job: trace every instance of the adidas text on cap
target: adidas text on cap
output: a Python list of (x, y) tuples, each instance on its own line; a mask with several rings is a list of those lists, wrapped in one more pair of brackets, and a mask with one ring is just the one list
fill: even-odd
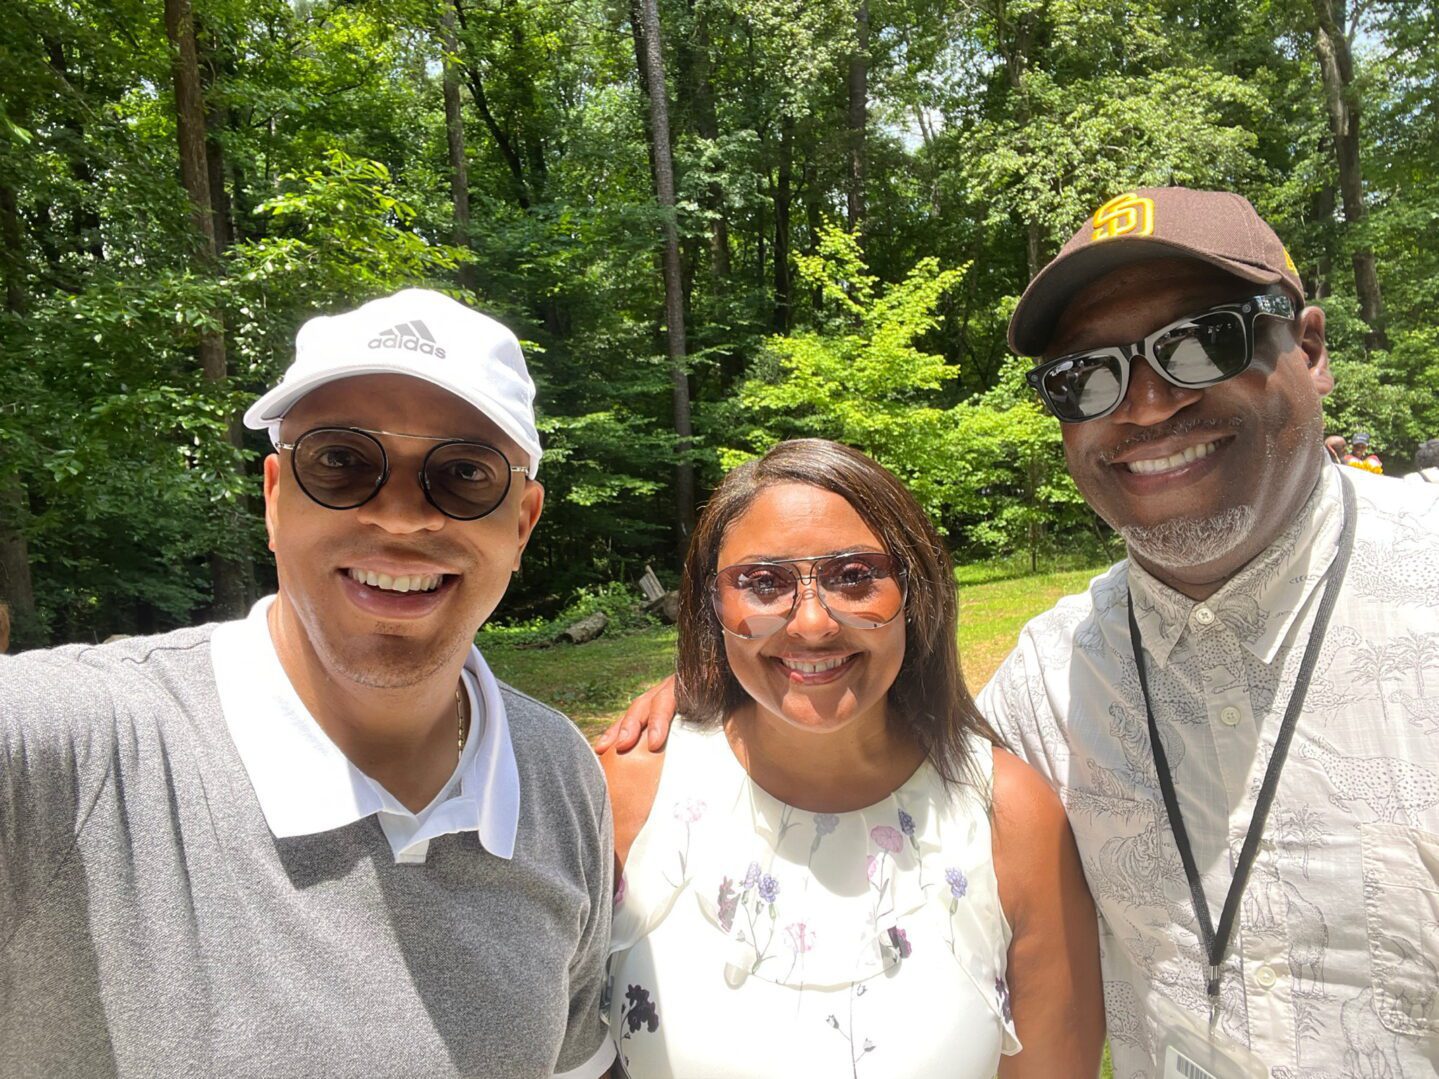
[(250, 407), (243, 420), (250, 429), (269, 429), (272, 439), (277, 439), (280, 422), (291, 407), (305, 395), (330, 381), (370, 374), (403, 374), (427, 381), (463, 399), (499, 426), (528, 456), (528, 475), (535, 478), (542, 453), (536, 428), (533, 405), (535, 392), (517, 337), (500, 323), (438, 292), (424, 289), (406, 289), (339, 315), (315, 317), (306, 322), (297, 333), (295, 359), (278, 384)]
[(1235, 193), (1172, 188), (1143, 188), (1119, 195), (1103, 204), (1028, 285), (1010, 320), (1008, 337), (1012, 350), (1023, 356), (1043, 355), (1058, 319), (1075, 295), (1092, 281), (1123, 265), (1167, 257), (1202, 260), (1246, 281), (1262, 285), (1284, 284), (1302, 303), (1305, 293), (1296, 268), (1280, 239), (1246, 199)]

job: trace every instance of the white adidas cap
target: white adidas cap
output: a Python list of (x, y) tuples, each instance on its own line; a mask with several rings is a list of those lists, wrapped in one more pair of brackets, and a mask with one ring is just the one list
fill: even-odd
[(533, 406), (535, 392), (517, 337), (499, 322), (433, 290), (411, 288), (368, 303), (351, 312), (309, 319), (297, 333), (295, 359), (278, 384), (249, 407), (243, 420), (250, 429), (269, 429), (272, 440), (277, 440), (281, 420), (294, 404), (314, 389), (335, 380), (370, 374), (403, 374), (427, 381), (465, 400), (499, 426), (529, 456), (528, 475), (535, 478), (542, 453), (536, 428)]

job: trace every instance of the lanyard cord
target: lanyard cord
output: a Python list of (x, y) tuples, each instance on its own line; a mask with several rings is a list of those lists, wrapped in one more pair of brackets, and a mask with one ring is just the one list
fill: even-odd
[(1211, 1005), (1211, 1025), (1217, 1015), (1220, 970), (1267, 818), (1332, 611), (1347, 570), (1356, 531), (1356, 499), (1349, 481), (1341, 476), (1343, 523), (1337, 550), (1279, 731), (1221, 914), (1217, 933), (1214, 929), (1208, 904), (1179, 806), (1170, 769), (1153, 712), (1142, 650), (1142, 641), (1131, 595), (1128, 613), (1132, 648), (1146, 713), (1150, 741), (1166, 812), (1184, 869), (1208, 962), (1206, 991)]

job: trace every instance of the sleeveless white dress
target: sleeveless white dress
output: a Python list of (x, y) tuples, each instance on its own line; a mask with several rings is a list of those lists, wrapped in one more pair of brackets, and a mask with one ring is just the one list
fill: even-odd
[(1004, 974), (1010, 931), (1000, 907), (990, 845), (991, 745), (974, 735), (969, 741), (972, 780), (949, 789), (926, 761), (902, 787), (868, 809), (819, 815), (784, 804), (755, 786), (734, 756), (721, 728), (703, 730), (679, 721), (671, 732), (654, 807), (631, 849), (616, 894), (607, 1014), (625, 1074), (634, 1078), (824, 1076), (984, 1079), (995, 1074), (1000, 1056), (1019, 1052)]

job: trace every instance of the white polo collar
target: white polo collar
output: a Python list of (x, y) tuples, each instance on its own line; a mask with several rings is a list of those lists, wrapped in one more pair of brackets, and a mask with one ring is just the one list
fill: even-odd
[(320, 728), (298, 697), (279, 660), (269, 630), (267, 614), (274, 595), (257, 601), (246, 619), (220, 625), (212, 636), (211, 651), (223, 716), (271, 832), (278, 838), (315, 834), (340, 828), (377, 813), (398, 861), (422, 862), (430, 839), (443, 834), (474, 830), (487, 851), (504, 859), (512, 858), (518, 825), (520, 785), (505, 709), (497, 682), (478, 649), (472, 646), (465, 662), (463, 681), (470, 699), (471, 732), (455, 774), (435, 801), (419, 814), (411, 813), (377, 782), (354, 766)]

